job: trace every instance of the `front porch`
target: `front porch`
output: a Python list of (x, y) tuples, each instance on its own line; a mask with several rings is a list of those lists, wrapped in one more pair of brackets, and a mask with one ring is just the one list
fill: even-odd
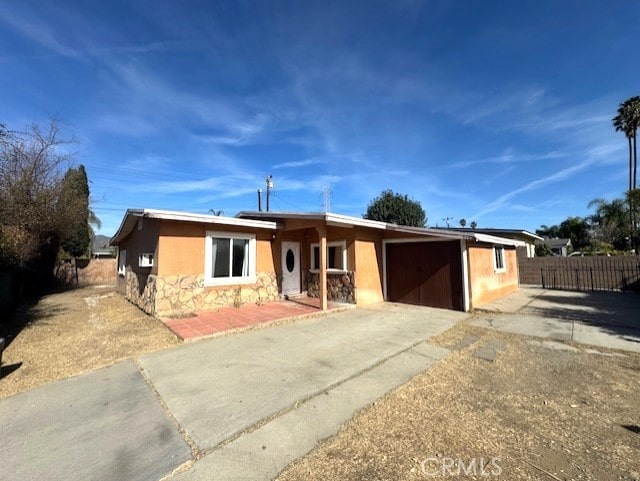
[(268, 325), (321, 315), (325, 313), (336, 312), (356, 307), (352, 305), (329, 302), (326, 309), (321, 309), (321, 303), (319, 298), (300, 297), (295, 299), (276, 301), (259, 305), (253, 304), (246, 304), (239, 307), (229, 307), (220, 309), (216, 311), (201, 311), (187, 318), (161, 319), (172, 332), (185, 341), (190, 341), (198, 339), (258, 328)]

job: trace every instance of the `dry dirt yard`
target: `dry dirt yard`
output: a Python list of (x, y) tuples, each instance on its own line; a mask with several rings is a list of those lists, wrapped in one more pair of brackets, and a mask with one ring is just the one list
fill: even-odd
[(10, 343), (3, 353), (0, 383), (0, 399), (31, 389), (40, 385), (106, 366), (131, 357), (179, 344), (179, 339), (158, 320), (147, 315), (115, 293), (113, 287), (86, 287), (46, 295), (35, 305), (19, 309), (9, 326), (25, 326), (20, 330), (10, 328), (8, 339)]
[[(326, 441), (304, 458), (292, 464), (279, 475), (278, 481), (311, 480), (460, 480), (483, 479), (510, 480), (640, 480), (640, 355), (601, 350), (599, 354), (586, 352), (586, 346), (573, 345), (575, 352), (548, 348), (533, 339), (470, 326), (467, 320), (435, 339), (435, 343), (455, 350), (446, 359), (361, 412), (334, 437)], [(504, 345), (494, 362), (478, 359), (472, 354), (489, 340)]]

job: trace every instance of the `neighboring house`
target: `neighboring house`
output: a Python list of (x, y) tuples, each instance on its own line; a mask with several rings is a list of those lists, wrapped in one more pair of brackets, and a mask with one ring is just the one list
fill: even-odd
[(242, 212), (233, 218), (180, 212), (143, 209), (128, 210), (111, 244), (119, 247), (118, 272), (118, 290), (148, 313), (158, 316), (173, 316), (188, 312), (272, 301), (281, 297), (304, 295), (321, 298), (321, 308), (326, 309), (327, 301), (347, 302), (361, 306), (386, 300), (466, 311), (518, 289), (518, 270), (515, 248), (524, 246), (523, 242), (480, 233), (403, 226), (328, 213)]
[(518, 254), (527, 258), (535, 257), (535, 246), (538, 241), (544, 240), (543, 237), (525, 230), (515, 229), (475, 228), (477, 229), (463, 228), (450, 228), (453, 230), (461, 232), (474, 232), (483, 233), (509, 239), (519, 240), (523, 242), (524, 246), (517, 248)]
[(554, 256), (567, 257), (569, 252), (569, 248), (572, 248), (571, 240), (567, 238), (561, 239), (550, 239), (546, 238), (542, 240), (535, 243), (538, 245), (544, 244), (548, 246)]

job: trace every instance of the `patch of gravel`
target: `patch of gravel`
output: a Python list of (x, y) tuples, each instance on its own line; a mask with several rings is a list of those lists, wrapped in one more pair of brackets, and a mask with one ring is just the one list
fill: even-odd
[[(362, 411), (334, 437), (322, 443), (307, 456), (286, 468), (277, 479), (281, 481), (306, 480), (443, 480), (447, 479), (570, 480), (636, 480), (640, 478), (640, 395), (640, 356), (632, 354), (621, 357), (596, 356), (591, 353), (542, 348), (527, 343), (527, 338), (474, 327), (465, 321), (432, 341), (443, 346), (467, 346), (451, 354), (429, 370)], [(505, 346), (491, 363), (472, 357), (473, 352), (486, 342)], [(483, 463), (485, 467), (483, 476), (480, 467)]]
[[(41, 298), (38, 304), (20, 309), (14, 316), (9, 326), (13, 326), (13, 334), (8, 337), (10, 343), (3, 354), (0, 384), (0, 399), (31, 389), (37, 386), (109, 365), (119, 361), (179, 344), (180, 340), (160, 321), (147, 315), (115, 293), (112, 286), (81, 288), (48, 295)], [(21, 330), (15, 326), (23, 326)]]

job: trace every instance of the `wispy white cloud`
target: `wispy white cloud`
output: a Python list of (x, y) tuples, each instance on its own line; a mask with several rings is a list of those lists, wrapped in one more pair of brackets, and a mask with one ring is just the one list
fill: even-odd
[[(102, 24), (96, 29), (96, 18), (89, 19), (81, 15), (77, 10), (61, 9), (45, 4), (35, 10), (25, 5), (21, 5), (21, 9), (11, 9), (0, 7), (0, 20), (17, 32), (35, 44), (59, 56), (82, 60), (88, 58), (99, 59), (106, 55), (143, 54), (173, 50), (181, 50), (192, 47), (188, 42), (173, 40), (154, 40), (138, 43), (102, 44), (96, 34), (100, 31), (110, 31)], [(115, 32), (114, 28), (110, 29), (111, 33)]]
[(321, 160), (316, 158), (307, 159), (298, 161), (291, 161), (279, 163), (272, 166), (273, 169), (298, 168), (301, 167), (305, 167), (317, 164), (321, 162)]
[(454, 162), (446, 166), (453, 168), (463, 168), (476, 165), (489, 164), (511, 164), (536, 161), (551, 160), (566, 158), (569, 154), (559, 151), (552, 151), (544, 153), (536, 154), (519, 153), (515, 152), (513, 148), (507, 148), (503, 153), (497, 156), (473, 160)]
[(612, 154), (620, 150), (619, 146), (615, 145), (596, 146), (583, 153), (583, 160), (562, 169), (552, 174), (532, 181), (499, 197), (487, 205), (472, 217), (478, 219), (506, 206), (513, 199), (519, 195), (530, 191), (540, 189), (550, 184), (556, 183), (565, 180), (578, 173), (604, 160), (607, 161)]
[(69, 57), (78, 57), (78, 53), (75, 49), (68, 46), (59, 40), (58, 36), (48, 24), (41, 19), (33, 15), (33, 14), (26, 18), (17, 14), (13, 11), (8, 9), (5, 4), (4, 8), (0, 8), (0, 20), (35, 43), (59, 55)]

